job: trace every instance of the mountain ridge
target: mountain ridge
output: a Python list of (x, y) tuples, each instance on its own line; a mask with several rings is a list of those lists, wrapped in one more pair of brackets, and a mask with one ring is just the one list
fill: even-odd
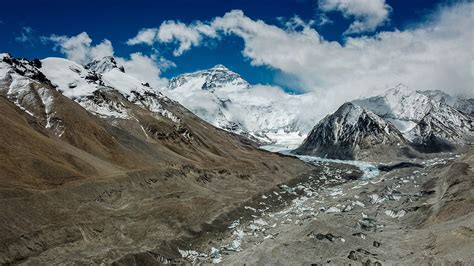
[[(352, 101), (344, 104), (335, 112), (325, 117), (316, 125), (302, 144), (292, 152), (299, 154), (312, 155), (340, 159), (355, 159), (386, 160), (423, 155), (418, 152), (433, 153), (463, 149), (474, 142), (474, 119), (470, 115), (457, 110), (447, 103), (453, 104), (457, 102), (453, 97), (446, 98), (450, 95), (436, 91), (415, 91), (403, 85), (398, 85), (381, 95)], [(395, 132), (395, 136), (391, 137), (384, 135), (382, 128), (389, 128), (391, 132)], [(360, 119), (365, 112), (369, 120)], [(346, 118), (349, 113), (353, 117), (351, 121)], [(377, 126), (369, 127), (371, 123)], [(341, 126), (344, 129), (340, 135)]]
[(303, 143), (293, 152), (297, 154), (312, 155), (337, 159), (348, 159), (355, 160), (381, 158), (380, 156), (387, 158), (390, 153), (391, 156), (402, 153), (401, 149), (406, 146), (406, 141), (400, 132), (390, 123), (385, 121), (375, 114), (351, 102), (346, 102), (338, 110), (322, 119), (313, 129)]
[[(447, 146), (454, 150), (454, 146), (472, 142), (474, 127), (473, 117), (468, 113), (471, 107), (469, 105), (469, 99), (453, 97), (442, 91), (421, 91), (411, 89), (402, 84), (388, 90), (384, 94), (363, 99), (354, 100), (353, 102), (362, 106), (367, 109), (372, 111), (381, 117), (391, 122), (403, 133), (404, 137), (415, 145), (423, 150), (427, 150), (428, 146), (436, 147), (439, 143), (441, 149), (445, 150)], [(468, 103), (459, 110), (455, 107), (461, 102)]]

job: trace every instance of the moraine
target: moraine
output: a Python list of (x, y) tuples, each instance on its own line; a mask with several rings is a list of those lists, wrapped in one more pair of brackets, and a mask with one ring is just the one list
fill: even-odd
[[(310, 176), (292, 185), (280, 185), (278, 189), (263, 194), (251, 204), (243, 206), (247, 215), (231, 221), (224, 237), (211, 240), (211, 246), (190, 246), (186, 249), (179, 249), (184, 261), (194, 263), (206, 262), (232, 264), (243, 260), (252, 264), (258, 264), (264, 261), (274, 264), (283, 264), (290, 263), (290, 258), (285, 252), (295, 253), (300, 256), (291, 257), (291, 263), (305, 264), (312, 262), (307, 259), (314, 259), (316, 250), (323, 257), (336, 250), (332, 246), (340, 247), (340, 252), (348, 252), (344, 256), (334, 256), (339, 259), (345, 256), (351, 260), (360, 260), (364, 256), (376, 261), (383, 260), (378, 256), (371, 256), (372, 252), (366, 253), (367, 250), (378, 250), (374, 246), (386, 245), (394, 226), (398, 228), (399, 224), (406, 219), (410, 219), (415, 211), (407, 201), (424, 202), (429, 195), (421, 189), (421, 184), (430, 178), (430, 173), (440, 165), (446, 165), (459, 158), (459, 156), (447, 153), (428, 160), (419, 161), (421, 167), (414, 167), (406, 169), (398, 169), (388, 173), (378, 172), (369, 178), (362, 178), (354, 180), (345, 179), (349, 170), (337, 162), (315, 157), (302, 159), (321, 166), (323, 170), (318, 176)], [(270, 206), (279, 199), (287, 201), (279, 207)], [(339, 162), (359, 166), (366, 163), (341, 161)], [(323, 245), (320, 249), (309, 248), (316, 245)], [(333, 263), (348, 262), (342, 260)], [(391, 255), (383, 254), (389, 259)], [(395, 249), (395, 254), (401, 250)]]

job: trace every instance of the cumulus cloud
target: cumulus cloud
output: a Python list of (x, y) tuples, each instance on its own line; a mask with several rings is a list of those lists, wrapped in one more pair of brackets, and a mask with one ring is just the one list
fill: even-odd
[(86, 32), (81, 33), (72, 37), (61, 35), (52, 35), (48, 37), (42, 37), (43, 41), (50, 41), (54, 43), (55, 49), (59, 49), (61, 53), (65, 54), (68, 59), (76, 62), (82, 64), (88, 63), (89, 62), (96, 58), (101, 58), (105, 56), (113, 56), (114, 53), (112, 45), (110, 41), (106, 39), (96, 45), (92, 45), (92, 40)]
[(143, 29), (140, 31), (138, 33), (135, 37), (128, 40), (127, 43), (128, 45), (145, 44), (151, 45), (155, 43), (158, 30), (159, 29), (153, 28), (149, 28), (147, 29)]
[(209, 26), (199, 22), (194, 23), (188, 26), (178, 21), (169, 20), (162, 23), (159, 28), (154, 28), (142, 29), (135, 37), (128, 40), (127, 44), (131, 45), (142, 44), (140, 43), (151, 45), (156, 42), (167, 43), (178, 42), (178, 48), (174, 50), (173, 55), (178, 56), (188, 50), (193, 46), (197, 46), (201, 44), (202, 38), (203, 36), (216, 37), (216, 33), (214, 29)]
[(392, 8), (383, 0), (319, 0), (319, 7), (322, 12), (326, 12), (337, 11), (342, 13), (344, 17), (356, 19), (355, 20), (344, 33), (349, 34), (374, 31), (377, 27), (387, 22)]
[[(59, 49), (59, 51), (65, 55), (67, 59), (74, 61), (80, 64), (86, 64), (95, 59), (99, 59), (108, 56), (114, 56), (114, 49), (112, 43), (106, 39), (99, 43), (94, 45), (92, 40), (86, 32), (83, 32), (74, 36), (64, 36), (52, 35), (48, 37), (42, 37), (43, 41), (54, 43), (54, 49)], [(120, 57), (114, 57), (119, 65), (123, 65), (126, 72), (141, 81), (148, 82), (153, 88), (161, 88), (167, 84), (167, 79), (160, 77), (162, 71), (168, 68), (175, 66), (173, 62), (169, 61), (155, 53), (151, 55), (145, 55), (141, 53), (132, 53), (128, 58)]]
[(171, 67), (175, 67), (174, 63), (156, 55), (148, 56), (138, 52), (131, 54), (129, 59), (118, 57), (116, 58), (118, 64), (124, 66), (125, 71), (130, 75), (142, 81), (148, 82), (153, 88), (160, 88), (167, 85), (167, 79), (160, 77), (162, 70)]
[(234, 35), (244, 39), (243, 55), (249, 59), (251, 64), (259, 66), (263, 65), (272, 67), (296, 79), (300, 88), (313, 93), (320, 101), (315, 102), (314, 112), (326, 113), (333, 110), (345, 101), (358, 97), (376, 94), (399, 83), (403, 83), (415, 89), (440, 89), (456, 95), (460, 94), (474, 96), (474, 52), (472, 47), (474, 22), (471, 17), (474, 7), (474, 3), (463, 3), (443, 8), (426, 22), (407, 29), (381, 32), (373, 36), (349, 37), (342, 43), (326, 41), (311, 27), (302, 23), (298, 23), (299, 29), (270, 25), (260, 20), (254, 20), (244, 15), (243, 11), (235, 10), (227, 13), (221, 17), (217, 17), (207, 24), (216, 32), (217, 36)]

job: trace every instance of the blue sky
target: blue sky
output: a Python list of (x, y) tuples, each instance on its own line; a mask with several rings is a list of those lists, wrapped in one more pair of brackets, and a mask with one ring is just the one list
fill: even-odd
[[(50, 56), (62, 56), (59, 51), (54, 51), (51, 44), (43, 44), (37, 39), (22, 43), (15, 40), (22, 32), (22, 27), (31, 27), (33, 36), (47, 36), (52, 34), (65, 35), (75, 35), (85, 30), (94, 41), (109, 39), (114, 45), (116, 54), (125, 55), (135, 51), (147, 52), (150, 47), (138, 46), (129, 46), (124, 43), (141, 29), (159, 25), (166, 20), (177, 20), (187, 23), (197, 20), (206, 21), (234, 9), (241, 9), (250, 18), (263, 20), (270, 24), (280, 24), (278, 17), (289, 18), (297, 15), (305, 20), (314, 19), (318, 12), (317, 0), (276, 1), (272, 0), (204, 1), (186, 0), (164, 1), (149, 1), (137, 0), (132, 2), (126, 1), (75, 1), (73, 5), (70, 1), (29, 0), (31, 1), (8, 1), (2, 4), (3, 11), (0, 15), (0, 34), (3, 40), (0, 44), (0, 51), (7, 51), (15, 56), (31, 58), (42, 58)], [(244, 41), (235, 37), (230, 37), (213, 46), (200, 47), (179, 57), (172, 56), (170, 47), (162, 46), (158, 48), (162, 55), (176, 63), (176, 67), (166, 71), (162, 74), (168, 78), (181, 73), (210, 67), (216, 64), (221, 63), (240, 73), (252, 83), (274, 83), (276, 71), (268, 67), (252, 67), (241, 54)], [(393, 8), (389, 24), (379, 29), (404, 27), (419, 20), (437, 6), (440, 1), (418, 0), (409, 1), (390, 1), (386, 2)], [(328, 40), (342, 41), (342, 34), (350, 23), (350, 19), (346, 19), (340, 14), (334, 12), (328, 15), (335, 22), (331, 25), (313, 26)]]
[(0, 51), (10, 53), (17, 57), (40, 58), (51, 56), (65, 56), (57, 49), (53, 49), (53, 43), (40, 41), (41, 36), (61, 35), (73, 36), (86, 31), (95, 45), (105, 39), (112, 41), (115, 56), (126, 57), (135, 52), (150, 54), (158, 52), (160, 56), (175, 63), (176, 67), (172, 67), (162, 71), (161, 76), (167, 78), (183, 73), (211, 67), (216, 64), (223, 64), (240, 74), (251, 83), (272, 84), (281, 86), (287, 91), (308, 91), (303, 82), (290, 71), (267, 62), (255, 65), (256, 59), (242, 54), (245, 47), (244, 38), (232, 34), (216, 39), (209, 39), (204, 43), (187, 50), (180, 57), (172, 54), (177, 45), (155, 42), (151, 46), (146, 44), (128, 45), (127, 40), (134, 37), (141, 29), (159, 27), (164, 20), (172, 20), (189, 24), (195, 21), (208, 22), (234, 9), (242, 10), (245, 16), (255, 21), (262, 20), (267, 24), (284, 28), (284, 22), (296, 16), (307, 22), (313, 20), (318, 21), (322, 15), (333, 22), (329, 24), (320, 25), (316, 22), (308, 25), (322, 36), (327, 41), (336, 41), (343, 44), (346, 37), (373, 36), (382, 31), (403, 30), (423, 23), (429, 15), (442, 7), (455, 4), (457, 1), (413, 0), (408, 1), (394, 0), (380, 0), (390, 7), (387, 20), (379, 24), (375, 29), (348, 35), (344, 33), (356, 18), (349, 14), (336, 9), (322, 11), (318, 0), (258, 0), (230, 0), (226, 1), (210, 0), (202, 0), (146, 1), (142, 0), (128, 1), (93, 1), (29, 0), (27, 1), (8, 1), (2, 4), (3, 12), (0, 13)]

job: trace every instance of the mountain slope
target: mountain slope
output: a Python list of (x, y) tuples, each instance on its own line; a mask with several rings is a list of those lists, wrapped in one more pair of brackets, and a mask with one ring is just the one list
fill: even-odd
[(245, 138), (216, 128), (202, 120), (176, 102), (171, 100), (123, 72), (118, 68), (100, 67), (100, 73), (63, 59), (52, 58), (41, 61), (19, 60), (2, 53), (0, 60), (0, 125), (2, 132), (0, 139), (0, 169), (2, 186), (0, 190), (0, 264), (18, 263), (47, 264), (114, 262), (127, 254), (145, 250), (156, 251), (171, 257), (177, 257), (176, 243), (182, 238), (202, 233), (220, 215), (225, 215), (260, 192), (312, 169), (296, 159), (259, 150)]
[(467, 143), (474, 143), (474, 122), (473, 118), (443, 104), (442, 106), (434, 108), (411, 130), (405, 134), (412, 137), (410, 138), (413, 144), (423, 151), (429, 151), (433, 152), (454, 150), (457, 146), (462, 146)]
[(470, 114), (470, 99), (465, 99), (452, 97), (445, 93), (440, 91), (419, 91), (413, 90), (403, 85), (398, 85), (382, 95), (353, 101), (355, 103), (375, 113), (387, 121), (391, 122), (403, 133), (405, 138), (409, 140), (419, 148), (425, 151), (436, 151), (445, 150), (449, 147), (466, 144), (472, 141), (474, 137), (473, 119)]
[[(405, 121), (417, 123), (434, 107), (438, 106), (442, 103), (431, 99), (427, 96), (409, 88), (402, 84), (400, 84), (395, 87), (388, 90), (382, 95), (352, 101), (356, 104), (359, 105), (385, 119), (390, 119), (401, 122)], [(409, 130), (412, 128), (407, 128), (405, 129)]]
[(392, 125), (386, 122), (375, 114), (360, 107), (352, 103), (345, 103), (334, 113), (325, 117), (316, 125), (302, 144), (293, 152), (297, 154), (312, 155), (323, 157), (341, 159), (366, 159), (386, 157), (390, 155), (401, 153), (401, 149), (405, 144), (405, 140), (399, 131)]
[(431, 99), (445, 104), (452, 107), (457, 110), (467, 115), (474, 116), (474, 98), (454, 97), (442, 91), (438, 90), (428, 90), (424, 91), (417, 91), (417, 92), (425, 95)]

